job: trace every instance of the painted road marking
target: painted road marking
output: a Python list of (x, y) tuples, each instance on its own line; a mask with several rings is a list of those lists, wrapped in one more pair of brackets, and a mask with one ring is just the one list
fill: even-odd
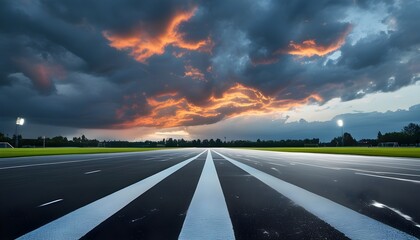
[(183, 240), (198, 239), (222, 239), (224, 240), (235, 239), (234, 235), (233, 228), (223, 193), (214, 163), (210, 150), (209, 149), (204, 167), (195, 192), (190, 205), (180, 234), (179, 239)]
[[(94, 161), (108, 159), (116, 158), (127, 157), (127, 155), (135, 155), (136, 153), (138, 154), (139, 152), (130, 152), (128, 153), (124, 153), (124, 155), (118, 155), (107, 157), (93, 158), (77, 160), (64, 161), (56, 162), (39, 163), (35, 164), (31, 164), (19, 165), (4, 167), (0, 167), (0, 170), (3, 170), (21, 168), (33, 167), (42, 166), (54, 165), (65, 164), (76, 163), (83, 162)], [(147, 161), (154, 157), (148, 157), (141, 160)]]
[(56, 199), (58, 200), (54, 200), (40, 205), (37, 207), (42, 207), (53, 204), (59, 202), (63, 201), (63, 199)]
[(19, 239), (79, 239), (85, 235), (94, 228), (117, 212), (151, 188), (204, 153), (204, 150), (203, 152), (194, 157), (193, 157), (175, 165), (133, 184), (98, 200), (76, 210), (41, 227), (18, 238)]
[[(392, 172), (376, 171), (366, 170), (354, 168), (340, 167), (331, 167), (320, 165), (304, 163), (299, 162), (295, 162), (295, 165), (301, 165), (314, 167), (326, 169), (335, 170), (345, 170), (357, 172), (369, 173), (387, 175), (396, 175), (405, 176), (420, 177), (420, 175), (418, 174), (414, 174), (400, 173)], [(370, 176), (372, 175), (367, 174), (357, 173), (355, 174), (364, 175)], [(378, 175), (374, 175), (372, 176), (377, 176)]]
[(373, 177), (380, 178), (395, 180), (399, 181), (410, 182), (419, 184), (420, 182), (419, 180), (415, 180), (411, 179), (400, 178), (385, 176), (376, 175), (372, 174), (368, 174), (359, 172), (355, 172), (356, 175), (360, 175)]
[(87, 175), (95, 173), (101, 172), (101, 170), (95, 170), (93, 171), (86, 172), (83, 174)]
[(268, 174), (216, 152), (218, 154), (230, 162), (258, 179), (270, 187), (291, 200), (344, 234), (351, 239), (418, 239), (392, 227), (375, 220), (334, 202), (328, 199), (286, 182)]
[[(399, 166), (420, 167), (419, 161), (411, 158), (392, 157), (376, 156), (349, 155), (337, 154), (308, 153), (286, 152), (274, 152), (258, 150), (243, 150), (244, 152), (248, 152), (248, 156), (253, 156), (257, 158), (261, 158), (263, 156), (267, 158), (275, 158), (282, 161), (293, 161), (297, 159), (306, 161), (310, 160), (323, 161), (328, 162), (328, 164), (334, 163), (353, 164), (357, 164), (369, 166), (380, 167), (388, 167), (383, 165), (377, 165), (380, 164), (393, 165), (397, 167)], [(260, 155), (255, 155), (254, 151), (259, 151)], [(409, 170), (411, 169), (403, 168), (403, 170)], [(368, 163), (378, 163), (376, 164), (366, 164)], [(229, 149), (223, 149), (226, 150), (231, 150)], [(412, 162), (413, 164), (408, 163)]]
[[(42, 163), (34, 164), (20, 165), (4, 167), (0, 167), (0, 170), (13, 169), (19, 168), (34, 167), (38, 166), (57, 165), (62, 164), (77, 163), (81, 162), (94, 161), (101, 160), (115, 158), (115, 156), (111, 156), (113, 157), (105, 157), (88, 159), (78, 160), (65, 161), (57, 162)], [(126, 157), (124, 156), (116, 156), (119, 157)]]

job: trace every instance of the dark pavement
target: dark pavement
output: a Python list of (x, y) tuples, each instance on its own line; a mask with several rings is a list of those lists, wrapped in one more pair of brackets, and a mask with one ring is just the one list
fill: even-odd
[[(45, 224), (58, 221), (62, 217), (102, 198), (107, 199), (114, 193), (131, 185), (146, 185), (144, 178), (155, 181), (150, 189), (124, 204), (124, 207), (102, 222), (94, 219), (99, 213), (82, 211), (77, 217), (97, 224), (82, 238), (87, 239), (177, 239), (182, 229), (192, 199), (196, 190), (208, 152), (203, 149), (190, 148), (155, 151), (149, 152), (35, 157), (0, 159), (0, 239), (30, 238), (26, 234), (38, 229), (52, 229)], [(228, 161), (218, 153), (320, 196), (379, 222), (393, 231), (407, 233), (400, 239), (411, 239), (420, 238), (420, 159), (393, 158), (297, 153), (284, 153), (234, 149), (212, 149), (212, 156), (218, 176), (206, 181), (220, 182), (234, 232), (235, 239), (347, 239), (344, 233), (340, 232), (337, 227), (322, 220), (316, 214), (294, 202), (247, 172)], [(153, 180), (157, 176), (161, 176), (165, 169), (181, 164), (188, 159), (187, 163), (161, 180)], [(213, 223), (209, 223), (208, 228), (218, 231)], [(128, 193), (119, 193), (123, 200)]]

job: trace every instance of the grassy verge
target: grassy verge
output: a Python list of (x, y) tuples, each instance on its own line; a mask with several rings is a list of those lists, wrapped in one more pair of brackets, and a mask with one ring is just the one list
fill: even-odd
[(157, 150), (161, 148), (15, 148), (13, 149), (0, 149), (0, 158), (11, 157), (37, 156), (50, 155), (55, 155), (78, 154), (85, 154), (104, 153), (108, 153), (131, 152), (139, 152), (144, 151)]
[(339, 154), (365, 155), (370, 156), (378, 156), (399, 157), (405, 157), (420, 158), (420, 148), (384, 148), (370, 147), (372, 148), (364, 147), (330, 147), (308, 148), (276, 148), (251, 148), (249, 149), (262, 150), (274, 151), (287, 152), (299, 152), (316, 153)]

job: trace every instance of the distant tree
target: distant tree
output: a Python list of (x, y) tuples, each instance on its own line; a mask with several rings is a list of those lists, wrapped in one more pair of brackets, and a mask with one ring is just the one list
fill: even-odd
[(403, 127), (402, 132), (405, 136), (405, 144), (409, 145), (416, 144), (418, 145), (420, 142), (420, 125), (418, 124), (413, 123), (409, 123), (407, 126)]
[(420, 125), (413, 123), (411, 123), (409, 124), (402, 129), (402, 132), (407, 135), (412, 136), (420, 135)]
[(342, 140), (342, 136), (336, 137), (335, 138), (331, 140), (330, 144), (333, 146), (342, 146), (344, 143), (344, 146), (356, 146), (357, 144), (356, 138), (355, 140), (350, 133), (346, 132), (343, 134), (344, 140), (343, 142)]
[(78, 137), (73, 137), (73, 142), (76, 143), (80, 143), (81, 141), (82, 140)]
[(389, 132), (391, 133), (386, 133), (382, 136), (381, 141), (382, 142), (397, 142), (400, 144), (407, 144), (409, 143), (409, 139), (406, 134), (405, 134), (402, 132)]
[(176, 145), (173, 139), (171, 138), (167, 139), (166, 140), (166, 146), (169, 147), (175, 147)]
[(345, 132), (344, 135), (344, 146), (356, 146), (357, 144), (356, 138), (355, 140), (350, 133)]
[(377, 135), (377, 140), (380, 141), (381, 141), (382, 137), (383, 137), (383, 135), (380, 130)]
[(342, 140), (341, 142), (342, 137), (340, 136), (341, 137), (336, 137), (331, 140), (330, 143), (331, 146), (341, 146), (342, 144)]

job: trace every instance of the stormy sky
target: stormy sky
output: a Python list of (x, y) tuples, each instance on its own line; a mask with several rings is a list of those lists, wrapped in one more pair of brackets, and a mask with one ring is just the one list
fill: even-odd
[(44, 0), (0, 0), (0, 131), (13, 135), (16, 116), (26, 117), (27, 123), (22, 129), (22, 134), (27, 137), (86, 134), (90, 138), (139, 140), (148, 138), (179, 137), (189, 138), (222, 137), (227, 135), (231, 139), (267, 139), (317, 137), (326, 140), (337, 135), (332, 129), (336, 119), (344, 118), (347, 129), (359, 138), (376, 137), (377, 130), (399, 131), (407, 122), (420, 122), (420, 37), (419, 24), (420, 0), (392, 1), (363, 0), (341, 1), (284, 1), (266, 0), (164, 1), (108, 0), (96, 1), (78, 0), (66, 1)]

